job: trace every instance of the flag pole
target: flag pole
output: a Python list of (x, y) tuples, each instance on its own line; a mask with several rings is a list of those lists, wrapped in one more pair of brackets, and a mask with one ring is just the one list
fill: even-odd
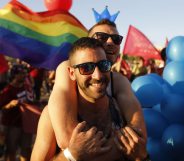
[(123, 59), (124, 53), (125, 48), (128, 36), (130, 31), (131, 26), (130, 24), (126, 38), (125, 43), (123, 50), (124, 51), (120, 53), (120, 58), (119, 62), (117, 66), (117, 71), (120, 72), (121, 68), (121, 64)]

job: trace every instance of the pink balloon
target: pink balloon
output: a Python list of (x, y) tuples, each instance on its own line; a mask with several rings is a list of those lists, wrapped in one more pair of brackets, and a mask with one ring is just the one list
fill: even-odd
[(72, 4), (72, 0), (44, 0), (45, 5), (48, 10), (62, 10), (67, 11), (71, 8)]

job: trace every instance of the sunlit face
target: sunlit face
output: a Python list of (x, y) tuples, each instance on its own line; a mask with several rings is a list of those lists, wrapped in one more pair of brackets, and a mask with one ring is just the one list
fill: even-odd
[[(93, 102), (98, 99), (104, 96), (106, 92), (106, 90), (110, 77), (110, 72), (106, 72), (104, 73), (100, 71), (98, 67), (95, 67), (95, 69), (93, 73), (88, 75), (81, 75), (78, 68), (75, 69), (70, 67), (70, 71), (69, 69), (71, 79), (76, 80), (80, 94), (87, 100), (91, 102)], [(96, 63), (102, 60), (106, 60), (106, 56), (105, 52), (102, 48), (92, 49), (88, 48), (86, 49), (78, 50), (76, 53), (76, 54), (73, 66), (74, 65), (81, 64), (83, 63), (92, 62)]]
[[(107, 57), (107, 59), (114, 63), (117, 58), (118, 54), (119, 56), (120, 49), (120, 45), (118, 45), (114, 44), (111, 38), (107, 38), (109, 39), (105, 42), (107, 43), (104, 43), (104, 47), (106, 51)], [(115, 27), (104, 24), (105, 25), (100, 25), (95, 27), (91, 32), (89, 35), (91, 37), (97, 32), (102, 32), (110, 34), (119, 34), (116, 28)]]

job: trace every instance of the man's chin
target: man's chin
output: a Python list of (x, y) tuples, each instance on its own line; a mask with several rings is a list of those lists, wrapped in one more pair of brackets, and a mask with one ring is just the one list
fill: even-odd
[(102, 92), (104, 93), (100, 93), (96, 94), (95, 100), (96, 99), (97, 100), (105, 96), (106, 93)]
[(117, 58), (117, 55), (115, 54), (107, 54), (107, 59), (111, 61), (112, 63), (116, 63), (115, 62)]

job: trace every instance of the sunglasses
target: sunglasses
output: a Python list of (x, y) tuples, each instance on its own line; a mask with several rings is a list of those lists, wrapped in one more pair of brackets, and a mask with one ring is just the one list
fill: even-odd
[(97, 66), (102, 73), (109, 72), (111, 69), (112, 63), (110, 61), (106, 60), (102, 60), (96, 63), (90, 62), (89, 62), (76, 65), (73, 66), (74, 69), (78, 68), (79, 69), (79, 73), (82, 75), (89, 75), (93, 73), (96, 67)]
[(110, 36), (114, 44), (119, 45), (121, 44), (123, 37), (123, 36), (116, 34), (109, 34), (102, 32), (98, 32), (94, 33), (92, 37), (94, 38), (95, 37), (100, 41), (103, 43), (105, 43), (108, 39)]

